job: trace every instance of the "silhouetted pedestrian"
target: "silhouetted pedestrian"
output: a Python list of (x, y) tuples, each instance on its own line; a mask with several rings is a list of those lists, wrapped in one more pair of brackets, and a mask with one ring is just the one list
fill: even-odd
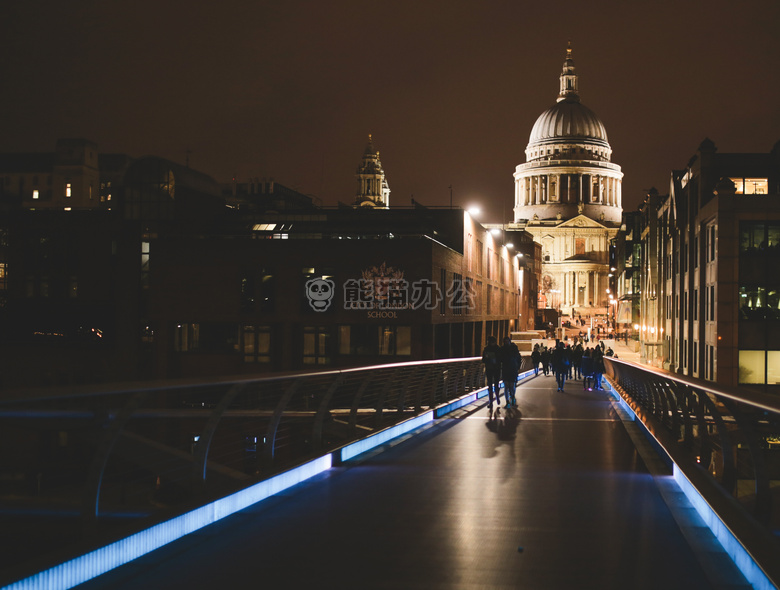
[(494, 399), (499, 406), (500, 405), (499, 394), (500, 389), (499, 384), (501, 376), (501, 349), (497, 344), (497, 339), (493, 336), (488, 336), (488, 343), (483, 350), (482, 359), (485, 369), (485, 376), (487, 384), (489, 400), (488, 407), (491, 411)]
[(501, 349), (501, 369), (502, 379), (504, 383), (505, 401), (507, 408), (511, 405), (516, 406), (516, 400), (515, 396), (517, 379), (521, 362), (521, 356), (518, 347), (512, 342), (510, 337), (506, 336)]

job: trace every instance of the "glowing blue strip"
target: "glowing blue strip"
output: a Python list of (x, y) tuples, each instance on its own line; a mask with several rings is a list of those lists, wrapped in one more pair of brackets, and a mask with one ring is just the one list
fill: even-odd
[(433, 421), (433, 411), (428, 411), (416, 417), (381, 431), (375, 434), (355, 442), (342, 448), (340, 454), (341, 461), (346, 461), (356, 456), (374, 448), (396, 437), (404, 434), (426, 423)]
[(770, 580), (744, 547), (728, 528), (675, 463), (673, 469), (673, 477), (680, 488), (717, 539), (751, 586), (755, 589), (766, 590), (776, 590), (776, 587)]
[[(776, 590), (776, 588), (743, 546), (679, 468), (676, 463), (672, 462), (673, 477), (678, 486), (727, 553), (748, 582), (756, 589), (767, 590)], [(608, 386), (618, 400), (621, 407), (627, 412), (631, 419), (638, 422), (647, 434), (647, 430), (642, 422), (637, 420), (636, 414), (623, 398), (614, 391), (611, 385), (607, 382)], [(665, 457), (669, 457), (664, 453)]]
[(202, 528), (329, 469), (333, 463), (331, 453), (233, 494), (74, 559), (9, 585), (2, 590), (30, 590), (44, 588), (48, 590), (65, 590), (85, 582), (153, 551), (186, 535)]
[(434, 412), (435, 418), (439, 418), (457, 409), (476, 401), (479, 397), (477, 392), (473, 392), (462, 397), (444, 406), (435, 409)]
[[(435, 418), (439, 418), (453, 411), (471, 403), (488, 395), (488, 391), (487, 386), (469, 394), (435, 410)], [(531, 370), (518, 375), (518, 381), (521, 381), (526, 378), (533, 375), (535, 371)], [(504, 387), (504, 382), (500, 380), (499, 387)]]

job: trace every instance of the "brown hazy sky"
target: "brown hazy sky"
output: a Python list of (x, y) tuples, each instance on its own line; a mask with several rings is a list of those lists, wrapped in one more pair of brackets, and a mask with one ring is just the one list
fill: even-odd
[(532, 2), (518, 1), (236, 1), (205, 3), (158, 0), (67, 1), (6, 0), (0, 7), (0, 152), (51, 151), (58, 136), (94, 139), (101, 151), (162, 156), (183, 163), (189, 149), (191, 166), (221, 181), (268, 177), (331, 204), (355, 198), (355, 171), (371, 132), (392, 188), (390, 204), (409, 205), (410, 197), (429, 205), (448, 205), (450, 184), (456, 206), (481, 202), (495, 222), (511, 218), (514, 167), (524, 161), (524, 151), (534, 120), (555, 101), (567, 40), (572, 42), (582, 101), (604, 121), (615, 161), (624, 168), (624, 209), (634, 210), (649, 186), (667, 192), (670, 169), (684, 167), (703, 138), (710, 137), (721, 152), (744, 151), (768, 152), (780, 137), (780, 4), (777, 0), (579, 1)]

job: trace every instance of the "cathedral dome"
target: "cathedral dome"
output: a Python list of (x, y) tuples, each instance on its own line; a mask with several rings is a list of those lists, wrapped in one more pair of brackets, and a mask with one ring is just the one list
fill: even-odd
[(560, 78), (560, 89), (556, 103), (541, 114), (533, 126), (525, 152), (526, 162), (517, 166), (514, 174), (515, 184), (515, 220), (558, 226), (582, 215), (605, 227), (619, 226), (622, 217), (621, 194), (622, 173), (619, 165), (611, 161), (612, 151), (604, 124), (596, 114), (581, 103), (571, 47), (569, 44)]
[(603, 124), (595, 113), (585, 106), (576, 98), (566, 98), (553, 106), (540, 115), (534, 125), (530, 135), (528, 147), (551, 143), (558, 143), (563, 139), (572, 139), (580, 142), (597, 143), (607, 147), (608, 143), (607, 133)]
[(604, 125), (597, 115), (581, 103), (578, 91), (578, 78), (576, 74), (571, 51), (569, 46), (560, 77), (560, 91), (556, 103), (538, 117), (532, 129), (526, 149), (526, 159), (529, 162), (543, 159), (566, 160), (611, 161), (611, 150)]

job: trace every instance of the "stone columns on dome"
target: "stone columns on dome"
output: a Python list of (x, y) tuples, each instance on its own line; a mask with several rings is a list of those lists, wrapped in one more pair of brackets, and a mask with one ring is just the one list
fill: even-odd
[(602, 182), (604, 178), (600, 173), (599, 175), (599, 202), (602, 203), (604, 202), (604, 186)]

